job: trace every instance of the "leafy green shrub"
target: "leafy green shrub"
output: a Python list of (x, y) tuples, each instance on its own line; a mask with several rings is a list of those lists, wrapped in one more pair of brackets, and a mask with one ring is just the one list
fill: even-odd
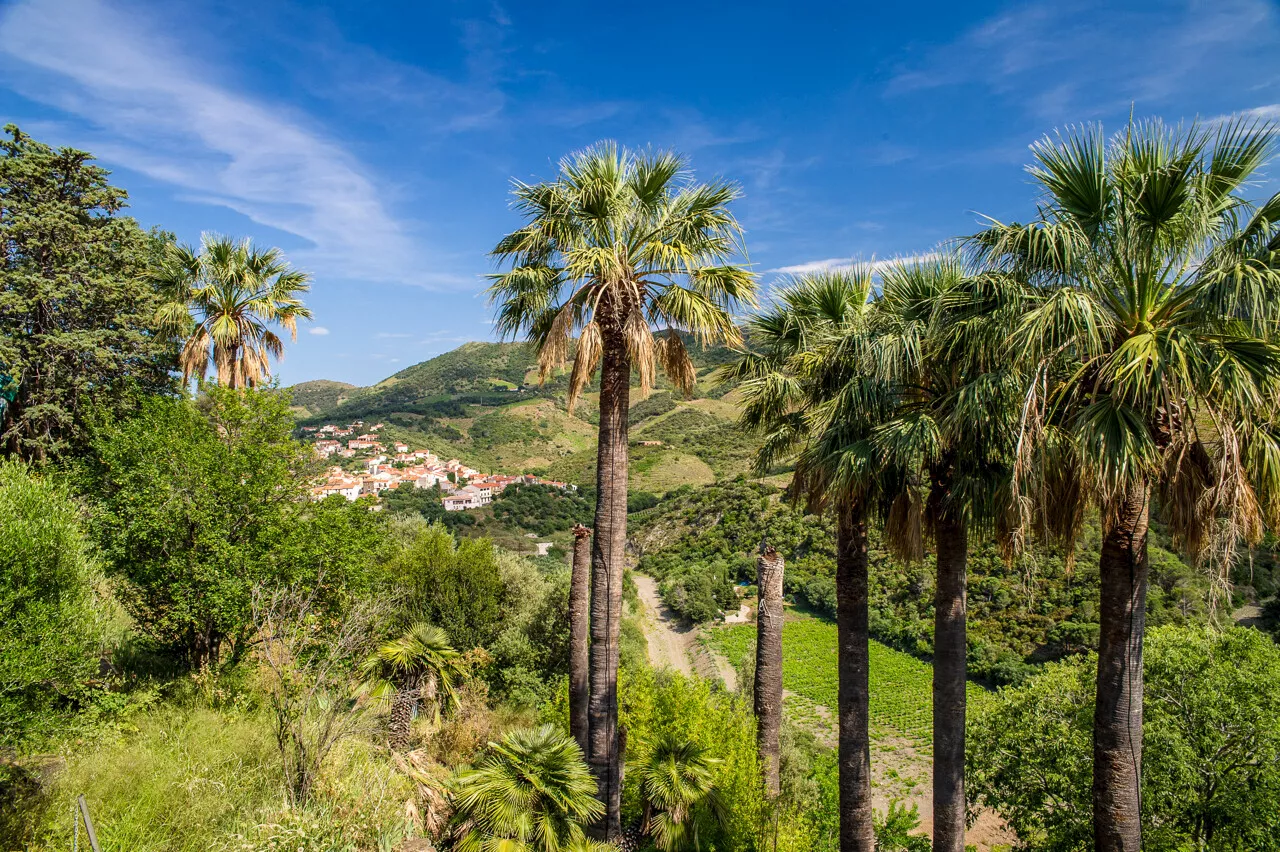
[(92, 526), (114, 574), (122, 578), (120, 597), (142, 632), (192, 670), (218, 658), (228, 646), (234, 659), (242, 654), (249, 632), (249, 591), (255, 583), (270, 579), (285, 582), (317, 574), (319, 566), (278, 559), (278, 546), (289, 537), (314, 460), (308, 447), (292, 439), (293, 421), (286, 397), (272, 391), (233, 391), (213, 386), (198, 402), (153, 398), (143, 401), (135, 418), (102, 424), (93, 437), (93, 456), (86, 466), (85, 486), (96, 505)]
[[(1280, 850), (1280, 814), (1273, 806), (1280, 798), (1280, 692), (1280, 649), (1260, 632), (1240, 627), (1218, 632), (1206, 627), (1166, 627), (1149, 631), (1145, 659), (1143, 790), (1144, 847), (1159, 852), (1204, 848)], [(974, 799), (998, 811), (1031, 849), (1062, 851), (1089, 847), (1092, 828), (1090, 757), (1096, 659), (1087, 657), (1052, 664), (1020, 686), (1007, 688), (975, 710), (969, 732), (968, 779)]]
[(36, 475), (21, 462), (0, 460), (0, 591), (0, 725), (0, 751), (15, 749), (61, 725), (86, 691), (85, 682), (95, 671), (95, 609), (92, 585), (97, 574), (81, 524), (78, 509), (63, 488), (46, 477)]
[(542, 535), (568, 530), (578, 523), (591, 524), (595, 507), (576, 492), (547, 485), (533, 484), (512, 484), (494, 499), (492, 505), (493, 515), (510, 527), (520, 530), (526, 530)]

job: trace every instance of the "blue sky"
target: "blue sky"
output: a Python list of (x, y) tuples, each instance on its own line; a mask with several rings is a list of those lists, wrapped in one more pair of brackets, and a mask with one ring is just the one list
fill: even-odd
[(806, 4), (590, 3), (283, 2), (131, 3), (102, 0), (0, 0), (0, 116), (47, 142), (91, 150), (130, 193), (133, 216), (195, 242), (203, 230), (246, 236), (281, 247), (316, 279), (309, 301), (316, 316), (276, 370), (284, 383), (327, 377), (366, 384), (467, 341), (492, 338), (481, 276), (491, 270), (486, 251), (518, 222), (507, 206), (509, 180), (550, 177), (559, 156), (602, 138), (682, 150), (700, 175), (736, 179), (747, 193), (738, 208), (752, 262), (768, 284), (789, 270), (926, 252), (942, 239), (975, 230), (979, 212), (1001, 218), (1026, 217), (1034, 198), (1024, 172), (1028, 144), (1053, 129), (1096, 120), (1117, 128), (1129, 115), (1209, 120), (1238, 111), (1280, 120), (1280, 5), (1262, 0), (1144, 4), (1123, 2)]

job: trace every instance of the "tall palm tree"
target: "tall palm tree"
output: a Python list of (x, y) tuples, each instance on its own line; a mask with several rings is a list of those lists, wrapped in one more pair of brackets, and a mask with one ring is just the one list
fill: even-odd
[(655, 846), (663, 852), (680, 852), (687, 849), (702, 850), (706, 833), (724, 825), (728, 813), (714, 783), (714, 775), (720, 761), (707, 755), (702, 747), (668, 732), (659, 738), (640, 765), (637, 773), (640, 791), (645, 804), (645, 813), (642, 831), (653, 838)]
[(187, 337), (179, 357), (184, 383), (207, 373), (211, 359), (219, 384), (233, 388), (255, 387), (270, 378), (270, 357), (283, 358), (284, 343), (271, 327), (276, 324), (286, 330), (296, 343), (298, 319), (310, 319), (312, 314), (299, 297), (310, 289), (310, 274), (293, 269), (278, 248), (258, 249), (247, 239), (237, 242), (227, 237), (204, 234), (199, 254), (190, 246), (167, 245), (162, 260), (150, 275), (166, 300), (156, 315), (164, 330)]
[(420, 621), (411, 626), (404, 634), (381, 645), (361, 666), (366, 686), (374, 697), (391, 697), (392, 703), (389, 722), (390, 744), (396, 750), (403, 751), (409, 749), (411, 724), (421, 702), (427, 700), (438, 717), (441, 705), (457, 706), (456, 686), (464, 674), (459, 653), (450, 645), (444, 630)]
[(872, 320), (874, 359), (894, 394), (893, 416), (876, 430), (875, 440), (887, 465), (905, 474), (890, 494), (886, 540), (894, 554), (908, 561), (923, 557), (925, 532), (931, 533), (936, 550), (933, 688), (933, 734), (934, 850), (964, 852), (966, 805), (964, 791), (966, 691), (966, 575), (969, 540), (972, 529), (1005, 535), (1009, 524), (1009, 492), (1021, 381), (1016, 360), (1009, 358), (1005, 342), (1020, 314), (1022, 289), (1006, 275), (974, 275), (959, 256), (949, 253), (922, 260), (894, 263), (885, 268)]
[(722, 370), (721, 378), (742, 380), (743, 424), (764, 435), (755, 465), (761, 474), (790, 459), (797, 463), (789, 493), (815, 511), (830, 510), (836, 521), (836, 572), (837, 592), (840, 839), (841, 852), (873, 852), (874, 842), (869, 746), (868, 517), (877, 508), (880, 466), (872, 439), (876, 426), (887, 416), (888, 400), (884, 384), (866, 369), (867, 322), (872, 286), (870, 266), (803, 276), (777, 290), (774, 304), (748, 322), (753, 350)]
[(515, 183), (513, 195), (526, 224), (502, 239), (492, 253), (508, 269), (491, 277), (490, 297), (498, 306), (496, 325), (501, 335), (527, 334), (537, 345), (543, 379), (567, 361), (574, 332), (578, 333), (567, 397), (570, 410), (599, 366), (600, 405), (592, 573), (588, 760), (599, 782), (606, 813), (599, 832), (608, 840), (620, 836), (621, 757), (617, 717), (617, 675), (626, 528), (629, 394), (633, 367), (643, 394), (651, 388), (659, 364), (677, 387), (690, 394), (696, 377), (680, 332), (691, 333), (700, 343), (740, 340), (732, 312), (738, 304), (754, 304), (754, 275), (736, 259), (741, 253), (740, 229), (728, 206), (741, 195), (733, 183), (695, 183), (684, 159), (672, 153), (635, 153), (606, 141), (562, 159), (556, 179), (538, 184)]
[(591, 530), (579, 523), (572, 530), (574, 538), (569, 606), (570, 636), (569, 691), (570, 732), (585, 754), (588, 748), (589, 672), (590, 581), (591, 561)]
[(597, 785), (573, 739), (548, 724), (538, 728), (508, 732), (499, 743), (489, 743), (489, 751), (476, 768), (461, 772), (455, 779), (453, 796), (455, 849), (459, 852), (589, 852), (613, 848), (587, 840), (582, 827), (603, 815), (604, 807), (595, 797)]
[(1038, 291), (1010, 349), (1028, 354), (1034, 374), (1025, 399), (1019, 462), (1025, 498), (1041, 497), (1042, 525), (1070, 544), (1088, 505), (1099, 507), (1102, 521), (1100, 634), (1093, 753), (1094, 836), (1098, 852), (1141, 849), (1142, 655), (1148, 573), (1147, 532), (1153, 501), (1188, 554), (1224, 568), (1238, 540), (1256, 541), (1265, 520), (1276, 520), (1280, 451), (1273, 420), (1280, 364), (1274, 336), (1280, 303), (1280, 195), (1255, 208), (1240, 193), (1275, 149), (1273, 126), (1232, 120), (1213, 126), (1170, 127), (1151, 121), (1133, 124), (1109, 139), (1099, 127), (1086, 127), (1037, 143), (1030, 172), (1041, 190), (1037, 216), (1028, 224), (994, 222), (969, 242), (979, 258), (1025, 277)]
[(757, 742), (766, 794), (771, 797), (777, 796), (780, 790), (780, 737), (782, 717), (783, 689), (782, 632), (784, 619), (783, 598), (784, 559), (774, 548), (764, 543), (757, 558), (757, 587), (758, 591), (756, 665), (753, 695), (757, 729)]

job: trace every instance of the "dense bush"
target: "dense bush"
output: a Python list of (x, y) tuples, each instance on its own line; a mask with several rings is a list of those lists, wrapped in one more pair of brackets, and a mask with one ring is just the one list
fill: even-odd
[(57, 729), (85, 691), (85, 681), (96, 671), (95, 646), (95, 610), (92, 586), (97, 570), (90, 557), (88, 541), (81, 527), (78, 509), (63, 489), (45, 477), (36, 476), (21, 462), (0, 460), (0, 595), (0, 733), (0, 754), (22, 746), (34, 737)]
[(523, 531), (530, 531), (544, 536), (569, 529), (578, 523), (591, 524), (595, 506), (578, 493), (546, 485), (512, 484), (492, 501), (493, 515), (509, 527)]
[(135, 416), (121, 422), (106, 421), (94, 432), (91, 457), (84, 466), (83, 487), (94, 503), (93, 529), (113, 573), (121, 578), (120, 597), (143, 633), (191, 668), (219, 659), (225, 645), (236, 659), (242, 653), (249, 634), (249, 593), (254, 584), (268, 580), (287, 582), (319, 574), (321, 564), (280, 557), (298, 546), (280, 547), (284, 542), (297, 542), (297, 520), (314, 457), (306, 446), (292, 439), (293, 421), (287, 398), (272, 391), (240, 392), (213, 387), (196, 402), (155, 398), (144, 400)]
[[(1259, 632), (1239, 627), (1220, 632), (1205, 627), (1163, 627), (1148, 633), (1145, 662), (1143, 785), (1144, 848), (1159, 852), (1187, 849), (1248, 849), (1257, 852), (1280, 849), (1280, 758), (1280, 648)], [(1010, 687), (976, 709), (969, 729), (968, 787), (977, 800), (1001, 813), (1030, 849), (1054, 852), (1088, 847), (1092, 834), (1090, 755), (1096, 661), (1090, 656), (1053, 664), (1020, 686)]]

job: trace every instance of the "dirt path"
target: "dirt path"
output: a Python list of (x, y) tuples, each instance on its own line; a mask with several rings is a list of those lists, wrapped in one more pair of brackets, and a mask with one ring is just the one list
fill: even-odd
[(697, 637), (697, 630), (686, 624), (662, 602), (655, 579), (639, 573), (632, 573), (644, 611), (642, 615), (642, 623), (648, 646), (648, 656), (651, 664), (658, 668), (669, 667), (683, 674), (693, 674), (689, 651), (694, 647)]

